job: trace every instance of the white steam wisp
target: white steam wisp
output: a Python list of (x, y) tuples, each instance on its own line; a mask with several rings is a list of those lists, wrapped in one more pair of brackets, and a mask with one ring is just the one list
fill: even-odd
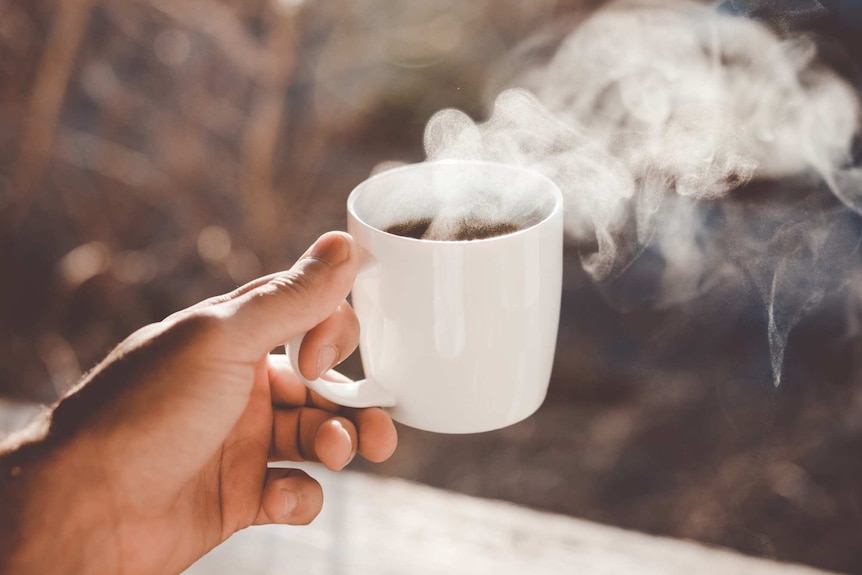
[[(521, 72), (509, 84), (529, 89), (509, 89), (498, 96), (490, 119), (479, 124), (457, 110), (442, 110), (429, 121), (424, 138), (428, 160), (471, 158), (527, 165), (555, 179), (566, 195), (567, 229), (581, 249), (584, 267), (597, 281), (607, 283), (618, 277), (648, 246), (665, 260), (658, 306), (693, 297), (719, 283), (721, 275), (736, 271), (750, 277), (767, 305), (768, 331), (775, 383), (779, 382), (788, 333), (801, 316), (828, 293), (848, 284), (850, 266), (843, 265), (855, 254), (860, 232), (852, 219), (818, 203), (816, 218), (794, 209), (770, 211), (764, 221), (755, 221), (732, 200), (717, 200), (760, 180), (801, 180), (814, 191), (822, 181), (850, 209), (862, 214), (862, 170), (851, 166), (851, 146), (859, 128), (859, 101), (851, 85), (818, 61), (815, 42), (803, 36), (780, 37), (762, 24), (684, 0), (618, 1), (596, 12), (555, 45), (552, 55), (537, 66), (532, 43), (519, 53)], [(705, 206), (721, 210), (720, 225), (705, 220)], [(744, 227), (749, 233), (732, 236)]]

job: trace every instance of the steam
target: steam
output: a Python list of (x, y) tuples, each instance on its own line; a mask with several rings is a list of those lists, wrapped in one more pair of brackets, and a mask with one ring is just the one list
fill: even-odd
[(552, 212), (555, 202), (544, 180), (519, 170), (505, 170), (479, 163), (468, 169), (459, 169), (450, 165), (425, 165), (421, 172), (390, 170), (379, 180), (371, 180), (366, 184), (370, 189), (358, 199), (355, 208), (359, 217), (375, 228), (413, 237), (436, 241), (466, 240), (503, 234), (535, 225)]
[[(683, 0), (618, 1), (595, 13), (562, 39), (549, 37), (528, 43), (518, 52), (516, 68), (524, 70), (509, 82), (521, 88), (505, 90), (497, 97), (489, 120), (478, 124), (458, 110), (442, 110), (429, 121), (424, 135), (427, 159), (470, 158), (526, 165), (546, 174), (560, 185), (566, 195), (567, 231), (581, 249), (584, 268), (603, 286), (617, 279), (648, 247), (664, 259), (657, 307), (693, 298), (740, 274), (751, 282), (764, 301), (775, 385), (780, 382), (785, 347), (791, 328), (823, 299), (849, 285), (860, 236), (856, 213), (862, 213), (862, 170), (852, 166), (851, 147), (859, 125), (859, 101), (851, 85), (818, 61), (814, 40), (800, 35), (779, 36), (761, 23)], [(762, 181), (784, 181), (782, 196), (751, 206), (744, 196)]]

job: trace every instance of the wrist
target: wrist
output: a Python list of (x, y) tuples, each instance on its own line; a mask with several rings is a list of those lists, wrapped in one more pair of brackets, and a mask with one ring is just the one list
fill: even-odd
[(100, 486), (105, 484), (99, 476), (99, 467), (91, 464), (95, 459), (85, 440), (80, 438), (58, 440), (49, 434), (47, 420), (29, 427), (10, 448), (0, 450), (0, 515), (4, 518), (0, 527), (0, 572), (8, 574), (98, 572), (116, 572), (114, 533), (105, 519), (111, 517), (108, 494)]

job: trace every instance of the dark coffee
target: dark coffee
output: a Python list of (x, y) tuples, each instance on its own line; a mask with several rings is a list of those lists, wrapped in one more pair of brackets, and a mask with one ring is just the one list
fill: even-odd
[(384, 230), (389, 233), (409, 238), (444, 241), (463, 241), (485, 239), (505, 235), (518, 231), (522, 228), (516, 224), (508, 222), (497, 222), (493, 223), (472, 219), (460, 220), (443, 238), (429, 232), (433, 220), (429, 219), (418, 219), (392, 225)]
[(429, 217), (428, 219), (418, 219), (392, 225), (384, 230), (388, 233), (405, 237), (416, 239), (422, 239), (430, 226), (432, 221)]

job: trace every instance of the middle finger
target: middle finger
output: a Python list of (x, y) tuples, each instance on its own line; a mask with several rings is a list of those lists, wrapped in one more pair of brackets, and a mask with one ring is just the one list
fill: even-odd
[(335, 415), (330, 411), (309, 407), (274, 411), (273, 436), (270, 457), (272, 461), (288, 460), (293, 461), (313, 461), (322, 463), (331, 470), (340, 470), (351, 461), (357, 450), (359, 439), (357, 428), (351, 420)]

